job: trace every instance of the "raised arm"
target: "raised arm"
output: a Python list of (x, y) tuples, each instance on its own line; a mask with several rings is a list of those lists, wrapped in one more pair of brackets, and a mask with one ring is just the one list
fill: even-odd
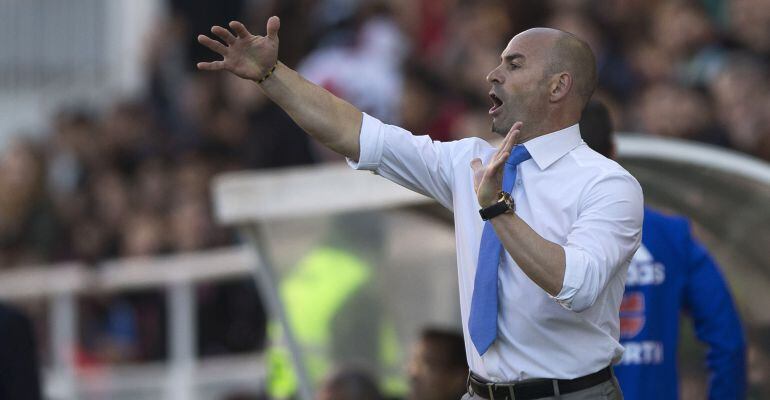
[(212, 27), (211, 32), (223, 41), (219, 42), (204, 35), (198, 35), (198, 41), (211, 50), (223, 56), (223, 60), (197, 63), (197, 67), (202, 70), (226, 70), (242, 78), (257, 82), (263, 80), (258, 85), (266, 95), (282, 108), (301, 128), (324, 145), (334, 151), (355, 160), (359, 160), (359, 136), (362, 120), (362, 113), (352, 105), (305, 79), (296, 72), (278, 61), (280, 19), (274, 16), (267, 20), (267, 36), (252, 35), (241, 22), (231, 21), (229, 26), (232, 31), (218, 26)]

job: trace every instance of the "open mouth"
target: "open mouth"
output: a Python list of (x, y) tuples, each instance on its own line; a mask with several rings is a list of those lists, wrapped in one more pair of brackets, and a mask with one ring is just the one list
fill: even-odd
[(493, 104), (489, 111), (489, 115), (494, 113), (500, 109), (503, 103), (504, 102), (493, 93), (491, 92), (490, 91), (489, 95), (492, 100)]

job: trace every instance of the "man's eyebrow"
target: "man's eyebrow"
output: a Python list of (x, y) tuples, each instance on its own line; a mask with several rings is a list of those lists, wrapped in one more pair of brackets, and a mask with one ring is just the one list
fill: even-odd
[(503, 62), (509, 63), (513, 61), (518, 59), (525, 60), (526, 57), (523, 54), (519, 53), (515, 53), (507, 55), (500, 57)]

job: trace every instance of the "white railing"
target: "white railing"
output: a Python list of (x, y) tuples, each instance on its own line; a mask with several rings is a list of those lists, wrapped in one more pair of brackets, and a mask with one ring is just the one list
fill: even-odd
[[(111, 261), (92, 269), (77, 263), (24, 267), (0, 273), (0, 299), (12, 302), (42, 300), (47, 303), (49, 322), (48, 338), (51, 352), (51, 365), (47, 367), (44, 375), (46, 397), (53, 399), (108, 398), (155, 399), (201, 399), (215, 398), (226, 390), (241, 389), (259, 390), (265, 373), (262, 355), (255, 353), (236, 356), (196, 358), (196, 317), (193, 290), (195, 283), (250, 276), (257, 263), (256, 253), (244, 247), (234, 247), (165, 257)], [(167, 362), (119, 366), (102, 366), (92, 370), (76, 368), (73, 350), (77, 343), (77, 296), (93, 293), (114, 293), (149, 288), (161, 288), (166, 296), (168, 312), (168, 339), (169, 357)]]

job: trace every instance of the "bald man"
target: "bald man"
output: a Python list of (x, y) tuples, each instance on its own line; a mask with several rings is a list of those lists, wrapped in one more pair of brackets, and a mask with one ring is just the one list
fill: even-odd
[(199, 42), (223, 56), (223, 60), (198, 63), (200, 70), (225, 70), (256, 82), (264, 93), (286, 111), (307, 133), (329, 148), (346, 156), (353, 169), (369, 170), (403, 186), (431, 197), (454, 212), (461, 312), (469, 372), (467, 398), (516, 399), (564, 399), (623, 398), (610, 367), (624, 352), (619, 342), (619, 309), (627, 267), (639, 244), (643, 211), (641, 188), (635, 179), (617, 164), (595, 152), (583, 143), (577, 123), (597, 81), (594, 57), (586, 43), (565, 32), (541, 28), (528, 30), (513, 37), (501, 54), (500, 64), (487, 75), (493, 107), (489, 110), (494, 131), (505, 138), (497, 148), (476, 137), (442, 144), (381, 122), (306, 80), (278, 60), (280, 19), (272, 16), (267, 23), (267, 36), (253, 36), (240, 22), (231, 22), (228, 29), (216, 26), (211, 29), (221, 42), (200, 34)]

